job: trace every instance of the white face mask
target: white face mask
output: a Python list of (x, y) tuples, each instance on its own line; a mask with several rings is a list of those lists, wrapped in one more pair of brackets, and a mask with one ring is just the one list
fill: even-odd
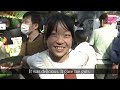
[(21, 26), (21, 32), (26, 35), (30, 34), (29, 33), (29, 28), (30, 26), (26, 24), (22, 23)]

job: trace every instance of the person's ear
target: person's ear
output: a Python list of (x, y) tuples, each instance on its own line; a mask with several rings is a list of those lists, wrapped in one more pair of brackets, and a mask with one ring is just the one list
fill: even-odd
[(101, 20), (101, 25), (103, 28), (104, 22), (104, 20)]
[(34, 24), (33, 26), (35, 30), (38, 29), (38, 24)]

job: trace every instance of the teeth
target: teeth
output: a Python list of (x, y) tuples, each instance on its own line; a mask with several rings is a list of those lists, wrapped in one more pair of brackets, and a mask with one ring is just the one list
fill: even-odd
[(54, 47), (58, 49), (63, 49), (63, 47)]

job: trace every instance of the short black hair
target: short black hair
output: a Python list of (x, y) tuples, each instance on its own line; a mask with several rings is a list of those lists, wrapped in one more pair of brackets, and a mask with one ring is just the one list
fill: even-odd
[(51, 34), (55, 27), (57, 27), (57, 26), (59, 22), (63, 24), (66, 29), (70, 31), (74, 42), (74, 22), (71, 17), (63, 13), (55, 13), (53, 14), (49, 17), (48, 18), (46, 22), (45, 34), (45, 38), (48, 39), (48, 38)]
[(75, 30), (75, 35), (77, 42), (81, 43), (86, 41), (87, 37), (88, 37), (88, 33), (87, 30), (77, 30), (76, 32)]
[(78, 21), (74, 23), (76, 27), (78, 24), (79, 26), (79, 22)]
[(30, 11), (26, 12), (23, 16), (23, 18), (30, 16), (31, 18), (31, 20), (33, 24), (37, 23), (38, 25), (38, 29), (40, 32), (41, 26), (41, 17), (39, 12), (35, 11)]
[(108, 18), (108, 13), (103, 13), (99, 18), (99, 20), (101, 23), (103, 19), (107, 24)]
[(78, 26), (83, 27), (83, 23), (79, 23), (81, 24)]

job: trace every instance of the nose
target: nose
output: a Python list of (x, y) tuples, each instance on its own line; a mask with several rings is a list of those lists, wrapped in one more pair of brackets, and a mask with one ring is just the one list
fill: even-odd
[(64, 38), (62, 36), (58, 36), (56, 42), (56, 43), (60, 45), (64, 43)]

